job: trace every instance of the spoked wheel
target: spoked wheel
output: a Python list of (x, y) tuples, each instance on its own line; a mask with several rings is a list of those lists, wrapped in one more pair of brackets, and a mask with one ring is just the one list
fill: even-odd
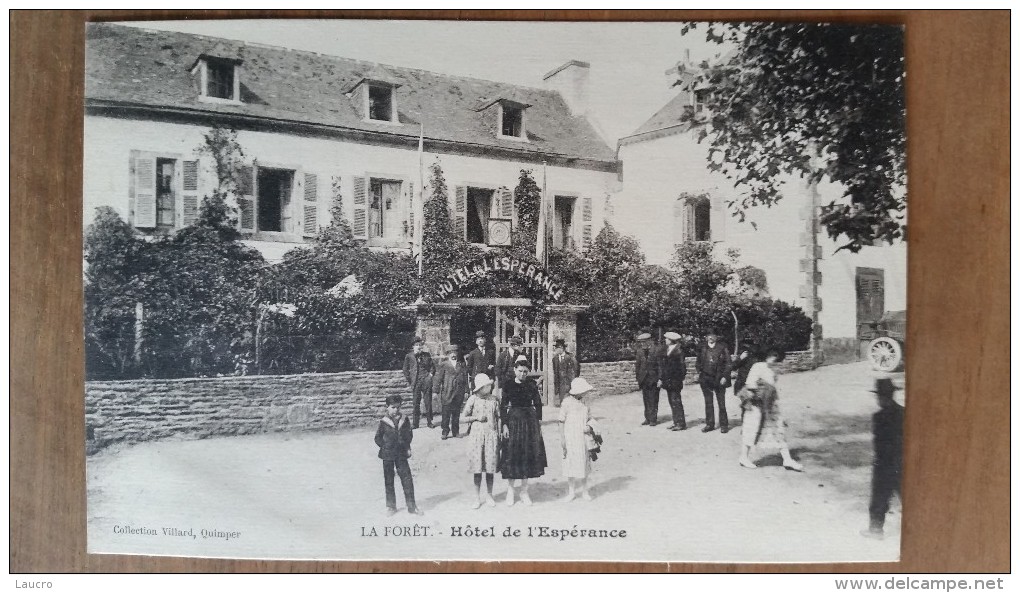
[(903, 360), (903, 353), (901, 345), (894, 339), (886, 337), (879, 337), (870, 342), (868, 349), (868, 357), (874, 370), (885, 372), (893, 372), (899, 370)]

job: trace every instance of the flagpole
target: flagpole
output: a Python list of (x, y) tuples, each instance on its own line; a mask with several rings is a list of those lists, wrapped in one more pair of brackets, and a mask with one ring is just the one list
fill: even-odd
[(424, 255), (423, 252), (424, 240), (423, 240), (425, 220), (424, 219), (424, 174), (423, 170), (424, 152), (424, 131), (423, 122), (420, 122), (420, 132), (418, 148), (419, 158), (419, 198), (416, 204), (416, 212), (417, 222), (415, 230), (418, 255), (418, 275), (419, 281), (423, 276)]
[(547, 179), (546, 162), (543, 160), (543, 177), (542, 190), (540, 196), (538, 228), (536, 230), (536, 258), (544, 267), (548, 267), (547, 240), (548, 233), (546, 228), (548, 224), (548, 220), (546, 203)]

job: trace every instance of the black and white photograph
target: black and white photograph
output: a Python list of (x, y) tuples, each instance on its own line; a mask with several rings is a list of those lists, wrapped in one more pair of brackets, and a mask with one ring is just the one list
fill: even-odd
[(814, 563), (896, 561), (900, 557), (907, 302), (907, 203), (904, 27), (900, 25), (778, 22), (531, 22), (289, 19), (96, 22), (85, 25), (83, 240), (87, 545), (89, 553), (268, 559)]

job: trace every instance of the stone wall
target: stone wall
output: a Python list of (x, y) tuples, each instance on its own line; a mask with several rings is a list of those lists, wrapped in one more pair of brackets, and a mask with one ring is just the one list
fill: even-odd
[(169, 437), (204, 438), (212, 436), (327, 429), (345, 426), (373, 424), (383, 415), (385, 397), (392, 394), (403, 395), (407, 401), (410, 395), (401, 371), (382, 371), (280, 376), (255, 376), (193, 379), (86, 382), (86, 433), (89, 451), (94, 451), (117, 442), (139, 442)]
[[(611, 395), (631, 392), (637, 390), (634, 366), (634, 361), (621, 361), (618, 362), (581, 363), (581, 373), (592, 385), (598, 389), (600, 395)], [(801, 372), (817, 368), (819, 363), (810, 351), (798, 351), (788, 353), (782, 361), (776, 365), (780, 373)], [(695, 357), (686, 357), (687, 369), (685, 384), (694, 384), (697, 378)]]
[[(405, 411), (410, 409), (410, 394), (400, 371), (379, 371), (296, 375), (95, 382), (86, 382), (86, 426), (87, 450), (91, 453), (115, 443), (135, 443), (171, 437), (191, 439), (284, 431), (305, 431), (374, 424), (383, 413), (385, 396), (400, 395), (405, 398)], [(600, 396), (635, 392), (634, 361), (581, 363), (581, 374), (598, 389)], [(793, 352), (779, 365), (782, 372), (797, 372), (815, 368), (817, 364), (808, 352)], [(693, 358), (688, 358), (687, 383), (693, 383), (696, 377)]]

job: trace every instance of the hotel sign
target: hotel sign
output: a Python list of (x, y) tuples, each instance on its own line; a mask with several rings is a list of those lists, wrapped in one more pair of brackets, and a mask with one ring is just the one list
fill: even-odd
[(457, 290), (480, 278), (496, 273), (514, 275), (524, 278), (532, 288), (543, 291), (553, 301), (560, 302), (563, 298), (563, 286), (551, 276), (547, 270), (528, 261), (509, 256), (487, 256), (467, 265), (452, 270), (439, 285), (436, 290), (436, 296), (441, 300), (445, 299)]

